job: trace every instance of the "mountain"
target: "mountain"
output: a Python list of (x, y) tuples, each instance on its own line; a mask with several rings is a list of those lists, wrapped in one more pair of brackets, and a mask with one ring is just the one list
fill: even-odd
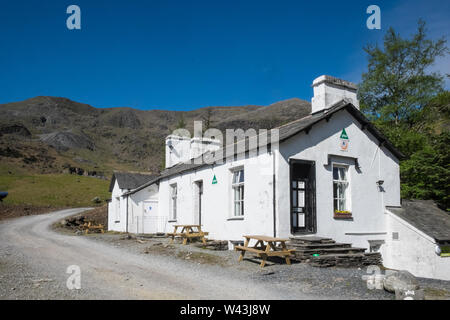
[(203, 125), (224, 130), (228, 128), (257, 129), (272, 128), (307, 115), (311, 109), (310, 103), (296, 98), (278, 102), (268, 106), (260, 106), (208, 107), (190, 111), (141, 110), (124, 107), (118, 108), (96, 108), (89, 105), (72, 101), (66, 98), (39, 96), (27, 100), (0, 105), (0, 172), (13, 170), (38, 173), (59, 173), (80, 167), (86, 172), (94, 172), (107, 176), (114, 170), (148, 171), (156, 173), (164, 167), (164, 138), (177, 128), (178, 124), (184, 122), (192, 134), (194, 120), (203, 121)]

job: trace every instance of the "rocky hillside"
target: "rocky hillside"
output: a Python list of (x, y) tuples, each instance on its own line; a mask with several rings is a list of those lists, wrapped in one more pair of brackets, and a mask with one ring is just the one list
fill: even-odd
[(39, 173), (51, 173), (68, 172), (80, 169), (92, 175), (108, 175), (114, 170), (131, 170), (157, 172), (164, 166), (164, 138), (183, 122), (192, 133), (194, 120), (200, 120), (207, 126), (221, 129), (232, 128), (271, 128), (304, 116), (310, 112), (310, 103), (297, 99), (292, 99), (265, 106), (211, 107), (191, 111), (141, 110), (129, 108), (96, 108), (89, 105), (75, 102), (65, 98), (39, 96), (24, 101), (4, 104), (0, 104), (0, 153), (1, 171), (15, 170)]

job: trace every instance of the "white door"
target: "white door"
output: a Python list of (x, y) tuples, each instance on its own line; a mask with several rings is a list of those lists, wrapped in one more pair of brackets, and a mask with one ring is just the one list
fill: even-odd
[(198, 224), (201, 225), (202, 221), (202, 208), (203, 188), (203, 181), (198, 181), (194, 183), (194, 224)]
[(141, 227), (142, 225), (141, 232), (144, 233), (151, 234), (159, 232), (163, 232), (159, 230), (161, 226), (160, 226), (158, 214), (158, 201), (156, 200), (150, 201), (152, 200), (147, 200), (149, 201), (143, 201), (143, 207), (142, 222)]

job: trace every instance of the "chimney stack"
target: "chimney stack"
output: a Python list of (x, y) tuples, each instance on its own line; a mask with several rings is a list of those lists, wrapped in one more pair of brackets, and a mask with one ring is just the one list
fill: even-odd
[(345, 100), (353, 104), (357, 108), (359, 109), (359, 102), (357, 98), (357, 87), (355, 84), (348, 81), (325, 75), (322, 75), (314, 80), (312, 85), (314, 93), (312, 100), (312, 114), (325, 111), (341, 100)]

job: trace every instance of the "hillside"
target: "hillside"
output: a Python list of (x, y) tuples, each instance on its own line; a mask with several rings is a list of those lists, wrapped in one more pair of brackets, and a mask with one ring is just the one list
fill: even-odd
[(304, 116), (310, 112), (310, 103), (296, 98), (264, 106), (210, 107), (189, 111), (143, 110), (128, 108), (97, 108), (64, 98), (39, 96), (28, 100), (0, 105), (1, 118), (0, 123), (0, 171), (9, 174), (59, 174), (81, 169), (78, 173), (86, 172), (90, 175), (109, 177), (113, 170), (127, 170), (157, 172), (164, 167), (164, 138), (174, 130), (182, 118), (186, 124), (186, 128), (192, 132), (194, 119), (209, 122), (210, 126), (224, 130), (228, 128), (271, 128)]

